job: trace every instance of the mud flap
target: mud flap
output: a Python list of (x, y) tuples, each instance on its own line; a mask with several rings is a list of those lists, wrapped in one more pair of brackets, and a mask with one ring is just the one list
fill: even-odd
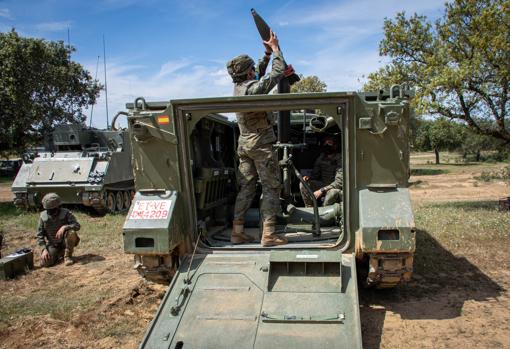
[(189, 261), (182, 264), (179, 272), (173, 280), (139, 348), (219, 348), (253, 349), (286, 348), (362, 348), (355, 259), (353, 255), (341, 253), (337, 251), (308, 250), (304, 251), (274, 251), (262, 253), (236, 254), (218, 253), (195, 256), (188, 273)]

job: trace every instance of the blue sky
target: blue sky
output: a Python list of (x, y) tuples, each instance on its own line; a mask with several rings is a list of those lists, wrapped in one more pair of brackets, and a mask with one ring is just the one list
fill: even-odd
[[(0, 0), (0, 31), (6, 31), (14, 27), (21, 35), (66, 41), (69, 27), (71, 43), (78, 51), (72, 56), (95, 76), (97, 57), (101, 55), (97, 79), (104, 81), (102, 35), (106, 38), (108, 96), (110, 117), (138, 96), (143, 96), (149, 101), (212, 96), (223, 96), (232, 94), (232, 84), (225, 68), (225, 62), (237, 54), (246, 53), (257, 59), (264, 52), (250, 13), (253, 6), (277, 32), (287, 63), (292, 63), (298, 73), (317, 76), (327, 84), (329, 91), (360, 90), (366, 75), (384, 64), (378, 54), (378, 44), (382, 37), (382, 26), (385, 17), (393, 17), (399, 11), (405, 10), (409, 14), (416, 12), (434, 19), (442, 15), (444, 0), (411, 1), (387, 0), (332, 1), (328, 0), (302, 1), (280, 1), (258, 0), (252, 1), (218, 0), (214, 1), (196, 0), (181, 1), (137, 0), (76, 1), (72, 0)], [(106, 116), (103, 93), (94, 110), (93, 126), (105, 127)]]

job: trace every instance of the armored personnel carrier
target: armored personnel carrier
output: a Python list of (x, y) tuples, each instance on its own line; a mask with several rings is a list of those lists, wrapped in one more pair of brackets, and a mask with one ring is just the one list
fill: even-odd
[[(408, 188), (409, 166), (408, 122), (411, 111), (409, 105), (410, 91), (395, 85), (391, 90), (372, 93), (337, 92), (325, 93), (264, 95), (182, 100), (148, 103), (141, 97), (128, 106), (128, 125), (133, 152), (136, 193), (123, 227), (124, 251), (134, 255), (136, 267), (142, 275), (153, 280), (171, 280), (170, 286), (140, 348), (358, 348), (362, 346), (358, 296), (358, 279), (362, 285), (383, 288), (393, 287), (411, 278), (415, 245), (415, 228)], [(231, 245), (229, 238), (232, 227), (233, 208), (238, 187), (236, 148), (239, 130), (235, 122), (220, 114), (246, 111), (264, 111), (277, 116), (278, 142), (273, 146), (279, 155), (282, 181), (281, 208), (277, 230), (289, 240), (289, 244), (267, 248), (261, 247), (260, 199), (254, 199), (246, 218), (246, 232), (256, 238), (254, 243)], [(339, 141), (343, 167), (343, 188), (341, 200), (328, 206), (315, 199), (313, 208), (304, 208), (298, 185), (312, 168), (325, 135), (334, 135)]]
[(14, 204), (25, 209), (40, 207), (42, 199), (47, 192), (55, 192), (61, 197), (64, 204), (77, 204), (91, 207), (100, 213), (124, 211), (129, 208), (134, 190), (134, 183), (131, 162), (131, 146), (128, 138), (127, 131), (100, 130), (86, 127), (78, 124), (57, 126), (54, 131), (45, 141), (45, 147), (24, 153), (23, 163), (12, 185), (12, 191), (15, 195)]

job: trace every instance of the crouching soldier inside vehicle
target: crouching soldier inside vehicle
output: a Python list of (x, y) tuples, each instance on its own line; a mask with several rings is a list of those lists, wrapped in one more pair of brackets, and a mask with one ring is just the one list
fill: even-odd
[[(309, 187), (313, 190), (313, 194), (316, 200), (320, 200), (324, 196), (324, 206), (333, 204), (342, 200), (342, 187), (343, 183), (342, 162), (341, 154), (338, 151), (338, 144), (334, 137), (330, 136), (324, 139), (321, 153), (315, 162), (311, 176), (303, 176)], [(313, 207), (313, 200), (301, 182), (300, 182), (300, 189), (302, 197), (306, 207)]]
[(40, 214), (39, 224), (37, 230), (37, 242), (43, 248), (41, 254), (41, 267), (49, 267), (55, 265), (63, 258), (66, 266), (72, 265), (74, 262), (72, 257), (74, 248), (77, 246), (80, 240), (76, 232), (80, 229), (80, 225), (73, 214), (67, 209), (61, 207), (61, 199), (56, 193), (49, 193), (44, 196), (42, 200), (42, 205), (45, 210)]

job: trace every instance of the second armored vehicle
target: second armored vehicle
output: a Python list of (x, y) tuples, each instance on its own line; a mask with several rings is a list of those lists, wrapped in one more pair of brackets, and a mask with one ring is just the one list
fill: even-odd
[(15, 196), (14, 202), (16, 206), (26, 208), (39, 208), (43, 197), (46, 193), (55, 192), (61, 197), (64, 204), (77, 204), (91, 207), (100, 213), (126, 211), (130, 206), (134, 188), (134, 184), (131, 161), (131, 148), (126, 131), (99, 130), (75, 124), (57, 126), (55, 130), (46, 141), (44, 148), (26, 153), (23, 157), (23, 163), (12, 185), (12, 191)]

